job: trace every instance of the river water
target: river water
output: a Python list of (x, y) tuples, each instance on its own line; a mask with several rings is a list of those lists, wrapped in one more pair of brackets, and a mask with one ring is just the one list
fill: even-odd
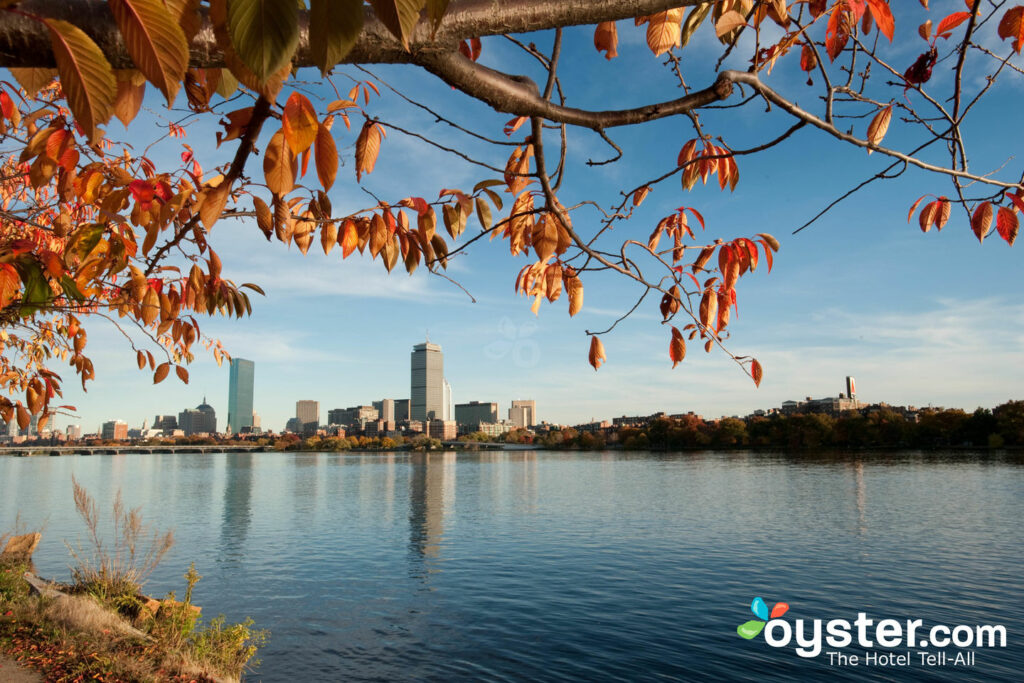
[[(1024, 585), (1021, 520), (1024, 497), (1024, 458), (1018, 455), (905, 453), (826, 455), (731, 453), (534, 452), (431, 454), (250, 454), (0, 457), (0, 530), (10, 528), (18, 512), (29, 527), (45, 526), (36, 560), (41, 575), (68, 577), (68, 542), (85, 539), (71, 500), (72, 474), (97, 498), (105, 512), (119, 488), (128, 506), (141, 505), (146, 520), (175, 531), (177, 544), (146, 586), (154, 596), (184, 587), (182, 576), (192, 560), (203, 577), (193, 598), (207, 616), (250, 617), (272, 634), (250, 681), (442, 681), (889, 680), (1024, 681)], [(738, 625), (756, 618), (750, 607), (753, 597), (790, 605), (783, 618), (796, 632), (800, 618), (809, 637), (814, 619), (921, 619), (925, 636), (934, 625), (1000, 625), (1006, 629), (1006, 647), (914, 647), (823, 646), (817, 657), (800, 657), (795, 639), (786, 647), (770, 647), (763, 633), (748, 641), (736, 635)], [(946, 664), (923, 662), (921, 654), (946, 653)], [(889, 653), (907, 655), (908, 664), (883, 662)], [(861, 657), (857, 665), (839, 661), (831, 652)]]

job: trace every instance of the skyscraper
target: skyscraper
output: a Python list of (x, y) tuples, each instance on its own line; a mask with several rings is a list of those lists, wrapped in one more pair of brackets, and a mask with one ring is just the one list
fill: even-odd
[(441, 419), (444, 413), (444, 381), (442, 346), (428, 342), (414, 345), (411, 357), (411, 382), (410, 419), (421, 421), (433, 419)]
[(452, 389), (450, 384), (445, 378), (443, 381), (443, 414), (442, 419), (446, 421), (454, 420), (454, 411), (452, 401)]
[(233, 434), (240, 434), (246, 427), (251, 431), (253, 424), (254, 367), (254, 361), (238, 358), (232, 358), (230, 367), (228, 413), (227, 419), (228, 427)]
[(300, 424), (304, 425), (312, 423), (319, 424), (319, 402), (310, 400), (301, 400), (296, 402), (296, 417)]

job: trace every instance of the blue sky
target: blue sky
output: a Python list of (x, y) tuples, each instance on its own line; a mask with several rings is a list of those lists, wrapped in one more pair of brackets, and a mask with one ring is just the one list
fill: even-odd
[[(602, 330), (632, 305), (639, 292), (621, 277), (587, 274), (583, 312), (570, 320), (564, 298), (534, 315), (513, 290), (515, 275), (529, 261), (509, 256), (506, 242), (482, 240), (453, 262), (447, 272), (474, 295), (476, 304), (456, 287), (420, 268), (412, 277), (358, 256), (322, 255), (318, 239), (305, 258), (295, 248), (268, 242), (250, 221), (220, 221), (210, 236), (230, 280), (260, 283), (268, 297), (255, 297), (252, 318), (202, 320), (204, 333), (220, 338), (230, 353), (256, 362), (255, 407), (267, 428), (280, 429), (300, 398), (319, 400), (322, 410), (409, 396), (409, 351), (427, 334), (442, 347), (455, 401), (497, 401), (503, 415), (514, 398), (535, 398), (540, 419), (566, 423), (657, 411), (731, 415), (779, 405), (783, 400), (840, 393), (845, 375), (855, 375), (862, 400), (972, 408), (1021, 397), (1024, 319), (1018, 254), (993, 234), (980, 246), (961, 213), (940, 233), (922, 234), (906, 213), (918, 195), (952, 193), (948, 181), (915, 170), (861, 191), (797, 236), (790, 233), (837, 195), (889, 164), (886, 158), (842, 146), (817, 130), (805, 129), (767, 153), (739, 159), (741, 182), (734, 193), (720, 192), (716, 184), (683, 193), (676, 177), (657, 186), (633, 219), (617, 228), (614, 237), (645, 240), (657, 220), (682, 205), (698, 207), (707, 220), (706, 240), (772, 233), (783, 243), (771, 275), (762, 267), (741, 280), (729, 349), (759, 358), (766, 370), (760, 389), (728, 358), (692, 344), (686, 361), (673, 371), (654, 296), (604, 340), (609, 362), (597, 373), (587, 364), (588, 330)], [(95, 320), (88, 329), (98, 378), (84, 395), (70, 372), (65, 373), (66, 402), (78, 406), (78, 419), (58, 418), (92, 431), (105, 419), (121, 418), (131, 424), (196, 405), (206, 396), (225, 423), (229, 370), (200, 353), (186, 387), (172, 378), (153, 388), (149, 374), (135, 371), (134, 354), (113, 327)], [(562, 74), (571, 106), (620, 109), (678, 96), (671, 74), (646, 50), (642, 30), (620, 21), (620, 58), (608, 62), (592, 48), (592, 28), (567, 30)], [(586, 158), (606, 156), (608, 149), (592, 132), (570, 129), (569, 174), (560, 196), (566, 205), (588, 198), (609, 204), (620, 192), (674, 167), (678, 149), (694, 134), (688, 121), (678, 116), (639, 128), (610, 131), (627, 156), (612, 166), (586, 167)], [(433, 199), (442, 187), (469, 188), (492, 174), (389, 130), (375, 171), (363, 179), (366, 188), (391, 202), (413, 194)], [(1006, 163), (1005, 179), (1016, 173), (1019, 136), (996, 131), (1009, 126), (1020, 103), (1022, 80), (1007, 72), (966, 130), (973, 171), (986, 172)], [(372, 70), (418, 99), (496, 138), (506, 119), (413, 67), (378, 67)], [(701, 115), (706, 130), (739, 149), (772, 139), (792, 124), (788, 118), (757, 105)], [(483, 148), (384, 91), (367, 110), (385, 120), (481, 155), (501, 167), (508, 152)], [(331, 196), (337, 215), (374, 204), (355, 182), (353, 153), (356, 131), (345, 134), (339, 121), (334, 129), (344, 162)], [(706, 26), (681, 54), (689, 85), (700, 89), (714, 80), (706, 57), (717, 44)], [(768, 83), (817, 112), (816, 90), (806, 87), (795, 54), (780, 61)], [(516, 73), (531, 72), (507, 40), (486, 39), (481, 62)], [(151, 96), (130, 134), (145, 139), (168, 112)], [(208, 117), (190, 128), (187, 142), (198, 150), (211, 150), (215, 121)], [(927, 14), (910, 2), (897, 17), (897, 35), (911, 36)], [(909, 126), (894, 120), (885, 144), (907, 150), (921, 139)], [(892, 60), (902, 70), (926, 47), (915, 37)], [(584, 234), (597, 224), (597, 212), (583, 207), (572, 218)], [(317, 72), (302, 70), (311, 96), (335, 99), (329, 88), (313, 84)], [(208, 169), (235, 151), (231, 142), (202, 160)], [(933, 3), (932, 20), (961, 7), (962, 2)], [(154, 157), (173, 158), (175, 147), (163, 144)], [(969, 67), (967, 83), (977, 88), (981, 72)], [(261, 159), (252, 159), (249, 174), (260, 178)], [(545, 49), (551, 35), (530, 36)], [(460, 243), (480, 228), (473, 219)], [(850, 122), (861, 136), (868, 120)], [(936, 66), (937, 80), (950, 64)]]

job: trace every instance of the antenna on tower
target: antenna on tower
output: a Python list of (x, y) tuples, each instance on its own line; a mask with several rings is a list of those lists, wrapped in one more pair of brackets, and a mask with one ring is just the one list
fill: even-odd
[(429, 327), (426, 331), (426, 342), (430, 343), (429, 342)]

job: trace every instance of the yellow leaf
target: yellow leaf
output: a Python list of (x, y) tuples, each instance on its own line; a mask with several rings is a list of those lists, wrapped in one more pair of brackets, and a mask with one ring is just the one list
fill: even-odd
[(297, 161), (286, 141), (283, 131), (279, 130), (270, 140), (265, 151), (264, 160), (264, 170), (267, 186), (275, 195), (285, 195), (293, 189), (297, 170)]
[(420, 12), (426, 5), (426, 0), (369, 0), (378, 18), (392, 34), (400, 40), (405, 48), (409, 49), (409, 41), (419, 17)]
[(297, 156), (306, 151), (318, 136), (319, 123), (313, 106), (306, 97), (297, 92), (293, 92), (289, 97), (284, 108), (282, 119), (282, 130), (285, 138), (293, 154)]
[[(892, 113), (892, 105), (889, 105), (877, 113), (869, 125), (867, 133), (867, 141), (873, 145), (878, 145), (884, 137), (890, 124)], [(869, 147), (868, 154), (873, 151)]]
[(112, 68), (97, 45), (80, 29), (66, 21), (54, 19), (42, 19), (50, 32), (51, 43), (64, 95), (76, 121), (92, 143), (99, 139), (98, 125), (106, 123), (111, 117), (117, 92), (117, 86)]
[(681, 7), (658, 13), (650, 16), (646, 35), (647, 44), (654, 54), (658, 56), (681, 44), (681, 25), (684, 11)]
[(125, 47), (137, 68), (165, 95), (168, 105), (172, 104), (181, 82), (184, 78), (189, 59), (188, 45), (183, 31), (162, 0), (109, 0), (108, 5), (124, 39)]

